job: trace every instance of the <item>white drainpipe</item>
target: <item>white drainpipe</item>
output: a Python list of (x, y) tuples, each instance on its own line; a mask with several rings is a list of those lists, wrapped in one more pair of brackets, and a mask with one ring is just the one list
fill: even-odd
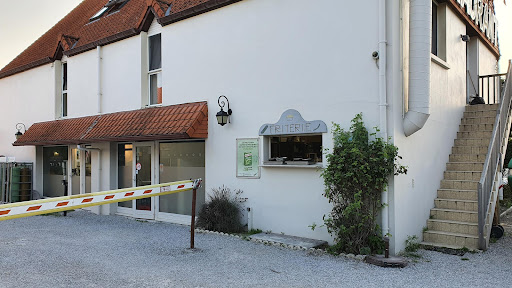
[(410, 136), (422, 128), (430, 115), (430, 86), (431, 42), (432, 0), (410, 0), (410, 28), (409, 34), (410, 38), (409, 69), (409, 108), (403, 120), (404, 132), (406, 136)]
[(101, 54), (102, 51), (101, 46), (97, 46), (97, 95), (98, 103), (97, 101), (98, 114), (102, 114), (102, 82), (101, 67), (102, 67), (101, 63), (102, 59)]
[[(379, 101), (380, 125), (379, 125), (381, 136), (386, 141), (388, 137), (387, 128), (387, 82), (386, 84), (387, 78), (386, 72), (387, 66), (387, 41), (386, 30), (387, 26), (386, 19), (386, 0), (380, 0), (379, 3)], [(389, 224), (388, 193), (387, 189), (383, 189), (381, 196), (381, 203), (383, 204), (382, 215), (382, 233), (385, 237), (389, 232)]]

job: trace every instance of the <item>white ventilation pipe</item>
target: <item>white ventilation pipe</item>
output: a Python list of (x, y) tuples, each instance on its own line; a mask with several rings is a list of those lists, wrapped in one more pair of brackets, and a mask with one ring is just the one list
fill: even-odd
[(422, 128), (430, 115), (430, 77), (431, 55), (432, 0), (410, 0), (410, 15), (409, 19), (410, 23), (409, 35), (410, 39), (409, 82), (408, 110), (403, 120), (404, 132), (406, 136), (410, 136)]
[[(381, 137), (386, 141), (388, 137), (387, 128), (387, 77), (386, 73), (387, 65), (387, 39), (386, 30), (387, 26), (386, 19), (386, 0), (380, 0), (379, 3), (379, 72), (379, 102), (380, 124), (380, 129)], [(389, 202), (389, 198), (387, 189), (384, 189), (381, 194), (381, 203), (383, 204), (382, 215), (382, 233), (384, 237), (389, 234), (389, 211), (388, 206)]]

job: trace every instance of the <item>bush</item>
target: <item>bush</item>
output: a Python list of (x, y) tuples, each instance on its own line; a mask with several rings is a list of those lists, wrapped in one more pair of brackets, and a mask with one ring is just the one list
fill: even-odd
[(373, 253), (381, 251), (384, 245), (376, 220), (378, 213), (382, 207), (381, 201), (381, 191), (387, 188), (388, 176), (401, 174), (407, 172), (405, 167), (398, 164), (398, 148), (383, 139), (376, 136), (379, 129), (375, 128), (375, 132), (370, 134), (364, 125), (361, 114), (357, 114), (353, 120), (349, 131), (344, 131), (337, 123), (332, 126), (334, 145), (332, 153), (327, 154), (328, 165), (322, 172), (325, 187), (324, 196), (334, 205), (330, 214), (324, 216), (324, 221), (329, 233), (335, 237), (335, 244), (329, 249), (331, 253), (351, 253), (358, 254), (362, 252), (368, 252), (368, 246)]
[(209, 201), (203, 205), (198, 215), (196, 225), (201, 228), (213, 231), (217, 231), (227, 233), (237, 233), (242, 231), (240, 205), (236, 196), (241, 194), (242, 190), (236, 190), (234, 196), (229, 188), (223, 186), (221, 187), (212, 189), (212, 193), (209, 197)]

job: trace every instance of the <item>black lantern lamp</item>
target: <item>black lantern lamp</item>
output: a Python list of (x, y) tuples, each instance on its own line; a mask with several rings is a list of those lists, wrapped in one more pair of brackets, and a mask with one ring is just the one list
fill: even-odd
[[(22, 123), (17, 123), (16, 126), (17, 132), (15, 134), (17, 141), (23, 134), (24, 133), (25, 133), (27, 129), (26, 130), (26, 126)], [(24, 129), (24, 131), (22, 134), (21, 129)]]
[[(232, 111), (229, 107), (229, 101), (226, 96), (222, 95), (218, 98), (218, 104), (221, 109), (216, 115), (217, 120), (219, 125), (223, 126), (227, 123), (229, 122), (230, 124), (230, 120), (229, 118), (232, 113)], [(224, 106), (225, 106), (225, 102), (220, 100), (222, 97), (226, 99), (228, 107), (227, 112), (223, 110)]]

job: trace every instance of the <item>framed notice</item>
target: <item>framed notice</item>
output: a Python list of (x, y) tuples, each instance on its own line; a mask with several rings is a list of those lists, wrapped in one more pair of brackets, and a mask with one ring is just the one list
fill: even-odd
[(259, 138), (242, 138), (236, 140), (237, 149), (236, 154), (237, 152), (236, 175), (239, 178), (251, 178), (255, 179), (260, 178), (259, 157)]

